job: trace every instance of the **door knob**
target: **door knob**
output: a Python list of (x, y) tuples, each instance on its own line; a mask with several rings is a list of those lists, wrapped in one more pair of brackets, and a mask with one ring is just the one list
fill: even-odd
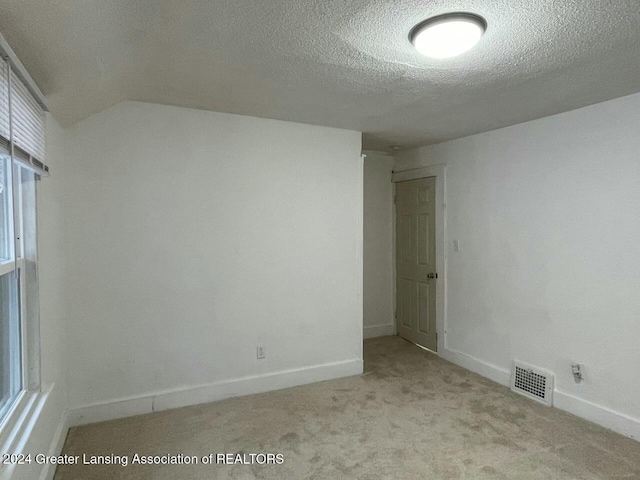
[(437, 273), (429, 273), (428, 275), (427, 273), (427, 278), (432, 279), (436, 278), (436, 279), (438, 278)]

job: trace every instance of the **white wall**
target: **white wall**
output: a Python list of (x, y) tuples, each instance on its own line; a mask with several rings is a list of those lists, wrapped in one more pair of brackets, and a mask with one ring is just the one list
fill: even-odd
[[(556, 372), (556, 405), (635, 437), (640, 433), (640, 350), (637, 343), (640, 338), (640, 158), (640, 93), (540, 120), (403, 153), (396, 157), (396, 171), (434, 164), (447, 164), (448, 325), (445, 339), (450, 358), (506, 382), (511, 360), (516, 358)], [(571, 377), (571, 361), (585, 363), (586, 380), (577, 385)], [(459, 240), (460, 252), (453, 252), (452, 240)]]
[(364, 337), (369, 338), (393, 334), (394, 330), (393, 241), (393, 187), (391, 181), (394, 157), (375, 153), (367, 153), (364, 164)]
[[(68, 312), (70, 399), (75, 409), (72, 423), (82, 423), (346, 375), (362, 372), (362, 183), (361, 134), (357, 132), (150, 104), (127, 102), (96, 115), (65, 132), (69, 167), (64, 208), (68, 235), (66, 239)], [(267, 359), (256, 360), (256, 345), (266, 346)]]

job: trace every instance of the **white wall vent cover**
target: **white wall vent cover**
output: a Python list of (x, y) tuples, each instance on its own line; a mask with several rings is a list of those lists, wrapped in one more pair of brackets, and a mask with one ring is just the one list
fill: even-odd
[(510, 386), (513, 391), (550, 406), (552, 405), (554, 376), (551, 372), (514, 360), (512, 365), (511, 380)]

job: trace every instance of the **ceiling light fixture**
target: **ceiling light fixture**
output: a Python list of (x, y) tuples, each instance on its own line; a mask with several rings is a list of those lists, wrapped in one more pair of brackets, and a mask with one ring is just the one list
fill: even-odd
[(409, 34), (409, 39), (416, 49), (423, 55), (434, 58), (449, 58), (457, 56), (469, 50), (477, 44), (487, 28), (487, 23), (482, 17), (469, 13), (458, 12), (444, 14), (427, 19), (414, 27)]

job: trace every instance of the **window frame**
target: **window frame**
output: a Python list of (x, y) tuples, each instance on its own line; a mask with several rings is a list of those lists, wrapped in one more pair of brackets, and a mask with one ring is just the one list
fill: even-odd
[[(16, 172), (11, 157), (3, 152), (0, 156), (4, 180), (2, 197), (3, 201), (4, 233), (5, 241), (1, 246), (4, 259), (0, 265), (0, 278), (7, 278), (13, 285), (9, 287), (17, 289), (17, 299), (9, 299), (8, 309), (10, 318), (2, 328), (9, 336), (9, 349), (6, 353), (9, 359), (10, 370), (6, 379), (9, 385), (8, 389), (11, 395), (4, 404), (0, 405), (0, 428), (24, 389), (24, 370), (22, 332), (23, 331), (22, 318), (23, 304), (21, 296), (20, 266), (18, 261), (19, 249), (16, 240), (20, 235), (20, 227), (16, 228), (16, 219), (19, 214), (16, 207)], [(18, 325), (15, 325), (12, 311), (15, 307)], [(18, 348), (17, 363), (14, 358), (13, 348)], [(19, 368), (19, 372), (15, 372), (15, 368)], [(17, 306), (12, 304), (17, 300)], [(16, 340), (19, 345), (13, 345)], [(13, 394), (14, 389), (18, 392)], [(0, 315), (4, 313), (0, 310)], [(13, 338), (15, 334), (18, 338)]]
[(20, 343), (20, 390), (13, 400), (5, 407), (3, 415), (0, 419), (0, 451), (10, 451), (12, 445), (16, 443), (27, 426), (38, 404), (37, 400), (42, 392), (40, 374), (39, 310), (38, 305), (39, 300), (37, 294), (28, 296), (25, 270), (27, 266), (25, 240), (25, 204), (26, 200), (24, 188), (25, 182), (33, 181), (32, 204), (28, 206), (32, 211), (33, 245), (35, 269), (34, 281), (37, 289), (37, 246), (36, 241), (37, 219), (37, 174), (29, 172), (34, 177), (30, 179), (25, 177), (26, 168), (6, 154), (7, 159), (9, 178), (7, 182), (9, 189), (8, 199), (10, 246), (10, 259), (0, 264), (0, 274), (17, 275)]
[[(13, 452), (22, 448), (43, 409), (51, 389), (51, 384), (45, 390), (41, 383), (40, 316), (38, 284), (38, 241), (37, 234), (38, 212), (38, 184), (42, 177), (49, 177), (49, 167), (44, 163), (46, 152), (46, 114), (49, 110), (44, 96), (0, 32), (0, 87), (0, 133), (0, 152), (10, 159), (7, 175), (11, 176), (11, 202), (28, 206), (19, 211), (11, 206), (12, 216), (10, 222), (20, 228), (20, 241), (16, 242), (15, 230), (8, 239), (14, 249), (19, 249), (13, 257), (14, 263), (8, 266), (3, 262), (4, 269), (10, 274), (15, 269), (19, 275), (19, 292), (21, 364), (22, 389), (0, 420), (0, 453)], [(29, 126), (35, 138), (28, 138), (15, 130), (18, 121), (21, 127)]]

